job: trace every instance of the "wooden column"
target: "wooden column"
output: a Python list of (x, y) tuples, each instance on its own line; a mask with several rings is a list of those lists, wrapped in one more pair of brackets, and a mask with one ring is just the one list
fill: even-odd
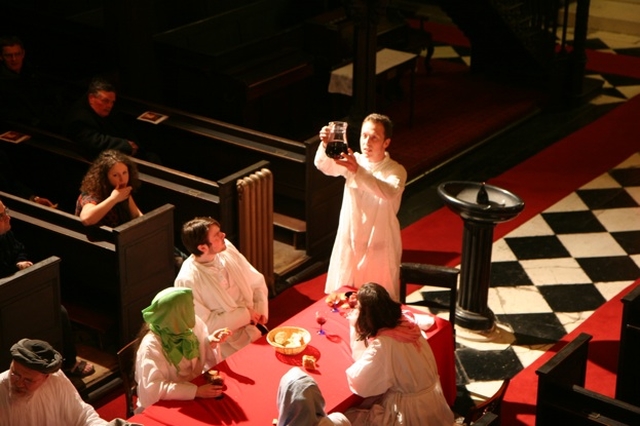
[(105, 27), (112, 44), (111, 46), (115, 53), (117, 74), (119, 81), (120, 90), (128, 95), (154, 101), (160, 101), (161, 88), (156, 66), (153, 39), (155, 10), (154, 12), (153, 0), (113, 0), (104, 2)]
[(380, 15), (384, 13), (388, 4), (388, 0), (345, 0), (345, 9), (351, 16), (354, 22), (354, 36), (353, 85), (352, 106), (349, 119), (350, 129), (350, 140), (353, 149), (353, 141), (360, 140), (352, 136), (354, 132), (358, 136), (362, 118), (376, 110), (376, 75), (377, 27)]

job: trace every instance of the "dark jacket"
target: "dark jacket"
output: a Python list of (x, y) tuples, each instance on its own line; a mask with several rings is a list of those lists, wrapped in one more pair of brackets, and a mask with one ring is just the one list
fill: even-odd
[(0, 278), (3, 278), (13, 274), (18, 271), (15, 263), (28, 260), (25, 250), (25, 248), (23, 244), (15, 238), (12, 231), (8, 231), (8, 232), (0, 236)]
[(86, 154), (92, 158), (94, 158), (101, 152), (108, 149), (112, 149), (120, 151), (128, 155), (132, 155), (132, 150), (131, 145), (127, 142), (130, 140), (138, 143), (133, 133), (116, 110), (112, 110), (109, 116), (105, 117), (101, 117), (94, 112), (90, 105), (86, 95), (85, 95), (74, 104), (69, 112), (66, 121), (66, 130), (69, 137), (80, 145), (86, 150)]

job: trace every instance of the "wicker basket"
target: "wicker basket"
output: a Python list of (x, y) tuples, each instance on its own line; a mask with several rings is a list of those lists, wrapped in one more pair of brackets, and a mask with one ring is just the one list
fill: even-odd
[[(292, 326), (282, 326), (271, 330), (267, 335), (267, 342), (278, 352), (285, 355), (296, 355), (303, 351), (307, 346), (311, 339), (311, 334), (304, 328)], [(276, 336), (277, 335), (282, 332), (285, 333), (280, 335), (281, 339), (283, 337), (288, 339), (295, 333), (299, 333), (301, 336), (304, 343), (300, 344), (289, 344), (283, 345), (275, 342)]]

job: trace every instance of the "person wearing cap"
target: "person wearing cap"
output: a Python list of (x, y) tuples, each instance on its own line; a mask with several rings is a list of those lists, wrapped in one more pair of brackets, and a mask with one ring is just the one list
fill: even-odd
[(277, 397), (277, 402), (279, 413), (277, 426), (294, 426), (298, 425), (319, 426), (351, 426), (351, 422), (341, 413), (335, 413), (327, 414), (324, 409), (325, 405), (325, 401), (317, 384), (314, 379), (298, 367), (292, 367), (281, 379), (278, 390)]
[[(33, 262), (28, 259), (25, 247), (15, 236), (11, 230), (11, 217), (8, 209), (0, 199), (0, 278), (8, 277), (19, 271), (33, 266)], [(78, 357), (75, 345), (75, 336), (70, 321), (68, 313), (64, 306), (60, 304), (60, 310), (62, 329), (62, 351), (64, 358), (62, 368), (65, 374), (81, 378), (86, 377), (95, 373), (95, 369), (92, 364)]]
[(195, 314), (192, 289), (171, 287), (160, 291), (154, 298), (150, 306), (142, 311), (144, 322), (140, 335), (142, 336), (136, 355), (135, 371), (138, 399), (136, 412), (140, 413), (147, 407), (160, 400), (191, 400), (197, 398), (218, 398), (222, 392), (222, 386), (213, 384), (195, 385), (190, 381), (221, 361), (218, 351), (218, 344), (230, 335), (230, 331), (226, 329), (219, 329), (210, 334), (206, 326)]
[(99, 416), (92, 406), (84, 402), (73, 385), (60, 369), (63, 361), (61, 354), (45, 341), (24, 338), (10, 348), (12, 360), (9, 369), (0, 374), (0, 424), (11, 426), (57, 426), (61, 425), (70, 426), (88, 426), (107, 425), (108, 423)]

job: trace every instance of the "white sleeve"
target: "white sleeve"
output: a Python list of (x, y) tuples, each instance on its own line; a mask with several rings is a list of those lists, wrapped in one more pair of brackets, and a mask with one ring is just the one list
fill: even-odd
[(355, 174), (349, 174), (347, 181), (347, 186), (351, 187), (355, 187), (371, 193), (382, 199), (387, 200), (393, 199), (403, 192), (406, 181), (407, 174), (405, 168), (398, 165), (391, 174), (382, 179), (376, 176), (368, 170), (361, 166), (357, 170)]
[(163, 354), (161, 344), (148, 333), (142, 341), (136, 357), (136, 379), (138, 383), (138, 392), (139, 404), (143, 407), (147, 407), (160, 400), (191, 400), (195, 398), (197, 386), (189, 382), (176, 382), (172, 381), (169, 375), (169, 368), (176, 368), (168, 362)]
[(348, 383), (351, 391), (363, 397), (368, 397), (382, 394), (388, 390), (393, 384), (391, 374), (385, 363), (392, 361), (387, 356), (388, 349), (383, 348), (379, 339), (375, 339), (370, 342), (368, 346), (359, 359), (346, 370)]

